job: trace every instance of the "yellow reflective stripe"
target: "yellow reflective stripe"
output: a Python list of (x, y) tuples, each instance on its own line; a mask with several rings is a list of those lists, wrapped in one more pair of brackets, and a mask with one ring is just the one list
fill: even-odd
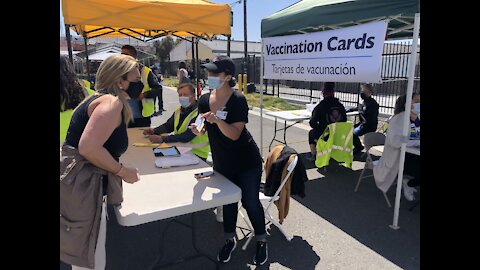
[(317, 153), (317, 157), (318, 157), (331, 153), (332, 149), (330, 147), (329, 149), (324, 151), (318, 152)]
[(349, 132), (345, 140), (344, 147), (347, 147), (347, 145), (350, 139), (353, 135), (353, 128), (350, 128)]
[(350, 152), (354, 151), (352, 149), (345, 146), (345, 147), (340, 146), (336, 145), (332, 145), (331, 148), (338, 150), (348, 152)]

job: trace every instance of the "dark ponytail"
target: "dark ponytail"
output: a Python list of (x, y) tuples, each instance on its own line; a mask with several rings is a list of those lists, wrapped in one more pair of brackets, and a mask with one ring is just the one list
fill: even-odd
[(229, 82), (229, 86), (232, 87), (233, 87), (237, 84), (236, 80), (232, 75), (232, 78)]

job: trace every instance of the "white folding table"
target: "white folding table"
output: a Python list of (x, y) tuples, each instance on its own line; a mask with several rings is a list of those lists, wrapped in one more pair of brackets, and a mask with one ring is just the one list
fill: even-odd
[[(123, 183), (123, 196), (124, 200), (121, 205), (115, 207), (116, 218), (121, 226), (133, 226), (183, 215), (241, 201), (241, 189), (218, 172), (206, 179), (196, 179), (193, 174), (213, 169), (200, 159), (199, 164), (181, 167), (175, 167), (167, 169), (157, 168), (154, 163), (155, 157), (151, 147), (134, 147), (133, 143), (141, 142), (145, 143), (149, 140), (143, 137), (141, 129), (135, 128), (128, 128), (129, 146), (126, 152), (121, 156), (121, 162), (127, 166), (138, 167), (141, 180), (133, 184)], [(192, 240), (195, 250), (199, 253), (195, 242), (194, 219), (192, 214)], [(203, 254), (188, 258), (193, 259), (200, 256), (205, 256), (218, 266), (215, 259)]]
[[(287, 146), (286, 139), (286, 130), (291, 127), (297, 123), (310, 119), (311, 113), (305, 109), (303, 110), (292, 110), (288, 111), (268, 112), (264, 113), (270, 116), (275, 117), (274, 128), (274, 135), (272, 140), (269, 146), (269, 153), (274, 140), (283, 144)], [(277, 132), (283, 130), (284, 132), (283, 141), (276, 139)], [(284, 120), (284, 127), (277, 130), (277, 119)], [(294, 123), (287, 126), (287, 121)]]
[[(276, 141), (281, 143), (287, 146), (286, 139), (286, 130), (291, 127), (298, 123), (311, 118), (311, 112), (305, 109), (300, 110), (279, 111), (275, 112), (266, 112), (265, 115), (271, 116), (275, 118), (274, 127), (274, 135), (272, 140), (269, 145), (269, 151), (271, 150), (271, 146), (275, 140)], [(284, 120), (284, 127), (277, 129), (277, 119)], [(283, 130), (283, 141), (276, 139), (277, 132)], [(351, 116), (358, 115), (358, 111), (354, 111), (349, 113), (348, 111), (347, 116)], [(293, 124), (287, 125), (287, 121), (290, 122), (294, 122)]]

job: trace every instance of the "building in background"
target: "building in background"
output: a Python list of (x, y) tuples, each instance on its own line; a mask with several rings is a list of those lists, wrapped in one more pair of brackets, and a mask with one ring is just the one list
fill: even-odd
[[(227, 55), (227, 40), (211, 40), (213, 41), (199, 40), (199, 59), (203, 61), (207, 59), (212, 59), (218, 55)], [(173, 62), (184, 61), (188, 61), (192, 59), (192, 43), (184, 40), (178, 43), (170, 53), (170, 61)], [(244, 41), (233, 41), (232, 39), (230, 50), (230, 58), (234, 59), (243, 58), (244, 56)], [(261, 52), (261, 42), (252, 42), (247, 42), (248, 55), (254, 55), (259, 57)]]

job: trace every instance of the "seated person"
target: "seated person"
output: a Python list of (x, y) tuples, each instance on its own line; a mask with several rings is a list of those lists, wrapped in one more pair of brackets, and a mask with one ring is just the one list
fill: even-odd
[[(199, 148), (193, 148), (192, 152), (206, 162), (206, 160), (210, 151), (210, 146), (208, 143), (208, 134), (196, 136), (188, 127), (196, 120), (198, 113), (198, 103), (196, 99), (194, 84), (188, 83), (183, 83), (178, 86), (177, 89), (181, 106), (176, 109), (171, 117), (167, 121), (167, 122), (155, 128), (148, 128), (143, 131), (143, 135), (150, 135), (149, 140), (154, 143), (172, 143), (176, 142), (196, 144), (202, 144), (207, 143), (207, 145)], [(172, 135), (160, 135), (166, 133), (173, 133)]]
[(319, 138), (323, 133), (325, 129), (329, 124), (337, 122), (346, 122), (347, 120), (346, 112), (345, 108), (342, 103), (340, 103), (339, 99), (334, 97), (334, 90), (335, 82), (326, 82), (322, 90), (323, 99), (314, 109), (309, 123), (312, 128), (309, 132), (309, 143), (311, 151), (311, 155), (310, 159), (311, 161), (316, 159), (316, 143)]
[(420, 128), (420, 93), (413, 93), (412, 98), (412, 109), (410, 113), (410, 120), (411, 124), (414, 124), (416, 128)]
[[(386, 139), (383, 153), (377, 165), (373, 169), (375, 181), (378, 188), (384, 192), (388, 190), (395, 180), (398, 174), (400, 157), (400, 148), (402, 143), (405, 142), (407, 146), (420, 146), (420, 140), (411, 140), (403, 135), (403, 127), (405, 111), (406, 98), (405, 94), (397, 99), (394, 110), (394, 114), (389, 123), (389, 127), (387, 131)], [(417, 191), (414, 187), (420, 185), (420, 156), (413, 154), (405, 153), (404, 174), (414, 178), (410, 180), (404, 179), (403, 184), (403, 189), (404, 195), (407, 200), (412, 201), (415, 199), (413, 193)], [(413, 102), (410, 111), (410, 112), (414, 109)]]
[(365, 134), (370, 132), (374, 132), (377, 130), (379, 110), (379, 105), (373, 97), (373, 86), (370, 84), (361, 84), (361, 93), (360, 95), (363, 100), (363, 102), (357, 107), (347, 110), (347, 112), (355, 111), (359, 110), (359, 117), (360, 121), (354, 125), (353, 139), (353, 143), (354, 147), (353, 154), (355, 155), (361, 152), (364, 148), (359, 138), (361, 136)]

